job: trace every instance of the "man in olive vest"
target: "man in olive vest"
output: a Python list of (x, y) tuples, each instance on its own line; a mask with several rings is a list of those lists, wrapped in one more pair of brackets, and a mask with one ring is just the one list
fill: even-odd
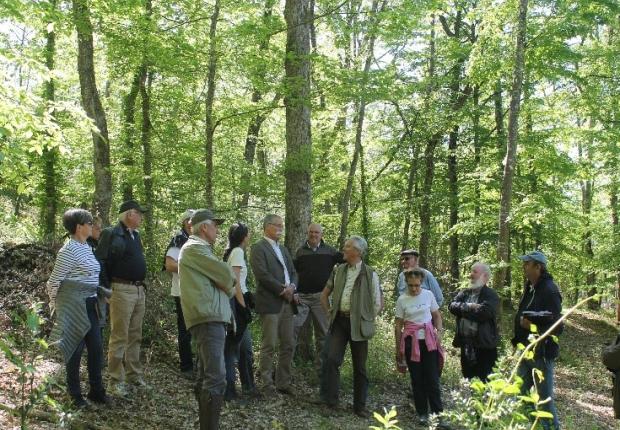
[[(382, 296), (378, 277), (374, 269), (364, 264), (362, 259), (368, 248), (366, 240), (358, 236), (351, 236), (345, 243), (343, 251), (345, 263), (335, 267), (321, 295), (321, 302), (329, 318), (329, 331), (326, 343), (325, 362), (322, 372), (321, 383), (321, 400), (330, 407), (337, 407), (339, 398), (340, 367), (343, 362), (347, 344), (350, 344), (353, 368), (354, 396), (354, 413), (366, 419), (369, 415), (366, 406), (368, 383), (366, 364), (368, 353), (368, 341), (375, 333), (375, 318), (382, 308)], [(329, 299), (330, 295), (332, 303), (330, 307)]]

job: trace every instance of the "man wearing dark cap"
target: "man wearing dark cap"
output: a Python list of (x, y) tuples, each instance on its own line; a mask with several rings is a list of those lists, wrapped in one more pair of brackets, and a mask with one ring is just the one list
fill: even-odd
[(420, 268), (418, 264), (419, 252), (414, 249), (409, 249), (401, 252), (400, 257), (401, 264), (403, 271), (399, 274), (395, 290), (398, 297), (407, 291), (407, 284), (405, 280), (404, 271), (414, 269), (418, 269), (424, 272), (424, 279), (421, 287), (430, 291), (434, 296), (440, 308), (444, 300), (442, 291), (436, 279), (432, 273), (424, 268)]
[(164, 270), (171, 272), (171, 287), (170, 294), (175, 299), (178, 334), (178, 349), (180, 361), (180, 372), (183, 377), (190, 380), (194, 378), (193, 371), (193, 361), (191, 345), (191, 335), (185, 325), (180, 299), (180, 290), (178, 270), (178, 261), (181, 248), (187, 241), (191, 232), (191, 226), (190, 219), (194, 212), (191, 208), (183, 213), (179, 219), (179, 223), (181, 228), (172, 238), (166, 250), (164, 261)]
[(119, 211), (119, 223), (115, 226), (103, 229), (95, 254), (101, 265), (101, 283), (113, 291), (110, 300), (110, 336), (108, 350), (108, 367), (110, 378), (110, 392), (123, 397), (128, 396), (128, 388), (125, 381), (129, 382), (143, 388), (147, 386), (142, 376), (143, 372), (140, 360), (140, 349), (142, 337), (142, 327), (145, 310), (145, 291), (146, 263), (142, 245), (137, 228), (141, 225), (143, 214), (147, 210), (132, 199), (121, 204)]
[[(547, 270), (547, 258), (541, 251), (535, 251), (519, 257), (522, 261), (526, 281), (523, 294), (514, 321), (514, 337), (512, 341), (513, 346), (520, 344), (527, 346), (534, 324), (538, 334), (543, 334), (561, 317), (562, 307), (562, 297), (551, 275)], [(530, 389), (534, 384), (532, 370), (537, 369), (542, 372), (542, 381), (537, 377), (535, 382), (541, 401), (551, 399), (540, 407), (552, 414), (554, 419), (541, 418), (541, 424), (544, 429), (559, 429), (560, 425), (554, 401), (553, 389), (554, 381), (554, 363), (559, 354), (559, 345), (551, 335), (536, 346), (534, 352), (534, 358), (522, 361), (518, 370), (518, 375), (524, 380), (521, 389), (522, 394), (529, 393)], [(553, 334), (559, 335), (562, 329), (558, 326)]]
[(224, 355), (224, 349), (226, 334), (226, 324), (232, 321), (232, 313), (229, 299), (233, 297), (235, 289), (234, 282), (235, 278), (229, 265), (213, 255), (212, 247), (218, 235), (218, 225), (224, 221), (218, 218), (208, 209), (198, 209), (191, 218), (192, 234), (181, 249), (178, 266), (179, 270), (181, 305), (186, 325), (195, 341), (199, 365), (195, 393), (199, 406), (200, 430), (219, 430), (219, 419), (226, 387), (226, 375)]

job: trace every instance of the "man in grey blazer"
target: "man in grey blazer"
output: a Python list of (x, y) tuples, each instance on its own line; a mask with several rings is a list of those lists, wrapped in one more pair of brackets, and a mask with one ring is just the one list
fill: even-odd
[[(293, 305), (296, 300), (296, 294), (297, 274), (288, 250), (278, 243), (283, 231), (283, 221), (281, 217), (270, 213), (263, 220), (264, 237), (251, 247), (250, 264), (257, 283), (255, 303), (256, 312), (259, 314), (262, 326), (262, 337), (259, 367), (263, 393), (267, 395), (272, 394), (277, 390), (290, 395), (294, 394), (291, 384), (291, 366), (294, 349)], [(273, 370), (274, 352), (279, 345), (278, 363), (275, 376), (275, 386), (273, 378)]]

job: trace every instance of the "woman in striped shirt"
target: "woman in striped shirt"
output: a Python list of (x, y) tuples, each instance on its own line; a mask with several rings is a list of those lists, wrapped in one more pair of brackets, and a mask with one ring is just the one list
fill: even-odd
[(60, 338), (59, 345), (65, 355), (67, 388), (75, 406), (80, 408), (87, 405), (81, 393), (79, 375), (81, 357), (85, 345), (88, 352), (88, 372), (90, 391), (87, 397), (93, 402), (107, 404), (109, 400), (103, 386), (101, 373), (103, 358), (103, 352), (97, 305), (97, 288), (99, 284), (100, 265), (86, 240), (92, 233), (93, 216), (87, 211), (82, 209), (70, 209), (63, 214), (63, 224), (70, 235), (70, 240), (59, 250), (52, 273), (47, 284), (48, 293), (50, 297), (50, 306), (53, 310), (57, 308), (57, 330)]

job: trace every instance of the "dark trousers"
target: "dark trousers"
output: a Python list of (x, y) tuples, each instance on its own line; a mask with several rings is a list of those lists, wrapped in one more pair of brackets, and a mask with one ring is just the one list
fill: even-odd
[(476, 377), (485, 382), (488, 380), (488, 375), (491, 373), (497, 359), (497, 348), (489, 349), (484, 349), (474, 348), (475, 356), (475, 361), (473, 362), (467, 358), (463, 346), (461, 349), (461, 367), (463, 376), (468, 379), (471, 379)]
[(207, 393), (210, 395), (220, 396), (224, 395), (226, 386), (226, 375), (224, 355), (226, 332), (226, 328), (224, 322), (208, 322), (199, 324), (190, 328), (196, 344), (198, 359), (198, 375), (195, 389), (196, 393)]
[(251, 391), (255, 389), (255, 385), (253, 368), (254, 362), (252, 340), (250, 329), (248, 326), (244, 333), (239, 346), (239, 356), (238, 365), (240, 382), (244, 391)]
[(180, 297), (174, 297), (176, 306), (178, 334), (178, 349), (180, 361), (180, 371), (188, 371), (193, 369), (193, 362), (191, 344), (191, 335), (186, 327), (181, 305)]
[(85, 337), (77, 347), (70, 359), (66, 364), (66, 379), (68, 391), (72, 398), (79, 399), (82, 397), (79, 378), (81, 357), (85, 346), (87, 350), (87, 364), (90, 389), (91, 393), (98, 395), (104, 393), (101, 372), (103, 360), (103, 351), (100, 326), (97, 310), (97, 297), (91, 297), (86, 299), (86, 305), (87, 313), (91, 326)]
[(225, 341), (224, 354), (226, 370), (226, 377), (227, 385), (234, 387), (236, 379), (236, 367), (239, 360), (240, 339), (239, 339), (233, 334), (228, 334)]
[(368, 354), (368, 341), (351, 341), (351, 325), (350, 318), (338, 315), (334, 321), (327, 338), (325, 344), (327, 351), (325, 355), (326, 361), (323, 370), (323, 379), (322, 383), (324, 387), (322, 390), (323, 400), (331, 405), (337, 404), (339, 399), (340, 371), (340, 367), (343, 362), (347, 344), (350, 344), (353, 369), (354, 401), (354, 408), (356, 411), (365, 409), (366, 405), (368, 386), (368, 380), (366, 368), (366, 362)]
[(411, 361), (412, 342), (412, 337), (407, 337), (405, 341), (405, 352), (408, 369), (410, 374), (415, 407), (418, 415), (428, 415), (429, 405), (431, 413), (439, 413), (443, 411), (440, 389), (439, 376), (439, 355), (438, 351), (428, 351), (425, 340), (419, 340), (420, 362), (415, 362)]

